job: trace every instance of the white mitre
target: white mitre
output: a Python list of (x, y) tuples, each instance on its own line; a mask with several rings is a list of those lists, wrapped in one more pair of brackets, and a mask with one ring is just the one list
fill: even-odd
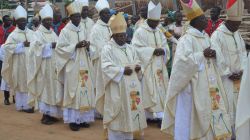
[(40, 10), (39, 14), (41, 18), (42, 19), (49, 18), (53, 18), (53, 11), (52, 7), (48, 4), (47, 4)]
[(13, 15), (16, 21), (17, 20), (21, 18), (27, 18), (27, 11), (20, 5), (18, 6), (17, 7), (14, 12)]
[(98, 12), (100, 12), (104, 9), (106, 8), (110, 8), (109, 4), (107, 0), (98, 0), (95, 6), (95, 8), (96, 8)]
[(161, 4), (162, 3), (158, 3), (156, 6), (151, 0), (148, 5), (148, 19), (155, 20), (160, 20), (162, 7)]
[(85, 6), (89, 6), (89, 0), (74, 0), (80, 3), (82, 7)]

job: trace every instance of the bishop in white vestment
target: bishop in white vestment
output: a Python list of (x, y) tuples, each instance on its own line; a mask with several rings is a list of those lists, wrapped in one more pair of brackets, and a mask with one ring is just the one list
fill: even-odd
[(173, 136), (175, 140), (203, 140), (226, 139), (231, 137), (230, 120), (229, 114), (227, 112), (228, 103), (226, 99), (226, 95), (219, 73), (215, 64), (216, 52), (210, 48), (211, 46), (209, 36), (203, 31), (207, 26), (207, 20), (203, 12), (195, 1), (190, 5), (182, 1), (181, 2), (183, 8), (190, 23), (189, 27), (185, 34), (180, 39), (178, 43), (169, 84), (164, 114), (164, 118), (162, 124), (162, 130)]
[(112, 39), (108, 43), (102, 50), (101, 57), (102, 57), (101, 66), (102, 66), (103, 78), (105, 88), (105, 92), (98, 101), (103, 104), (98, 104), (97, 108), (99, 112), (101, 112), (103, 116), (103, 121), (104, 127), (108, 129), (108, 136), (109, 140), (133, 140), (133, 132), (143, 131), (142, 130), (147, 127), (143, 104), (142, 103), (142, 97), (141, 86), (138, 77), (141, 68), (139, 64), (139, 59), (136, 52), (135, 48), (126, 43), (126, 31), (127, 25), (122, 13), (118, 13), (117, 15), (113, 15), (109, 22), (112, 32)]
[(31, 106), (28, 105), (28, 98), (27, 77), (28, 71), (27, 67), (29, 47), (30, 46), (30, 42), (34, 40), (35, 36), (34, 37), (34, 32), (27, 28), (26, 29), (27, 19), (27, 13), (25, 9), (21, 6), (19, 6), (15, 9), (14, 14), (14, 18), (16, 19), (17, 25), (16, 29), (11, 33), (5, 43), (2, 47), (4, 48), (5, 52), (2, 71), (2, 76), (6, 83), (9, 84), (10, 88), (14, 90), (15, 91), (16, 105), (16, 109), (20, 111), (24, 111), (28, 113), (33, 113), (34, 111)]
[(242, 78), (240, 88), (236, 110), (236, 120), (235, 124), (236, 130), (236, 139), (239, 140), (249, 140), (250, 138), (250, 112), (249, 108), (250, 94), (249, 95), (250, 87), (249, 79), (250, 75), (250, 60), (249, 51), (250, 51), (249, 46), (249, 44), (247, 48), (246, 46), (248, 53), (247, 60), (246, 64), (244, 68), (244, 72)]
[(241, 80), (241, 77), (243, 72), (243, 68), (246, 64), (246, 53), (245, 44), (238, 30), (241, 23), (242, 17), (242, 10), (243, 3), (242, 5), (242, 0), (237, 0), (232, 6), (231, 8), (227, 9), (227, 20), (218, 27), (211, 37), (212, 47), (216, 50), (218, 59), (217, 60), (217, 65), (220, 69), (220, 72), (224, 87), (225, 87), (229, 104), (228, 112), (230, 113), (232, 127), (234, 132), (236, 109)]
[(65, 123), (69, 123), (70, 128), (74, 131), (78, 131), (82, 127), (89, 127), (89, 123), (94, 121), (94, 110), (93, 112), (95, 102), (94, 101), (94, 90), (92, 78), (92, 66), (89, 55), (89, 42), (86, 41), (87, 37), (83, 29), (80, 24), (81, 18), (80, 11), (81, 7), (78, 2), (72, 2), (67, 8), (71, 21), (67, 24), (61, 32), (56, 47), (56, 59), (58, 76), (60, 82), (64, 85), (63, 107), (63, 118)]
[(90, 35), (93, 27), (95, 23), (94, 22), (91, 18), (88, 17), (89, 11), (89, 1), (87, 0), (78, 0), (80, 3), (82, 7), (81, 10), (81, 15), (82, 19), (81, 20), (81, 26), (84, 30), (86, 35), (87, 35), (87, 39), (85, 40), (90, 41)]
[(57, 74), (56, 69), (56, 63), (54, 51), (58, 38), (55, 32), (51, 28), (52, 21), (53, 17), (53, 10), (49, 4), (47, 4), (40, 10), (39, 15), (41, 16), (42, 22), (38, 29), (35, 33), (36, 39), (32, 41), (28, 60), (28, 80), (29, 98), (28, 102), (41, 112), (43, 116), (41, 123), (49, 125), (55, 123), (56, 119), (53, 117), (61, 117), (62, 115), (61, 107), (58, 104), (56, 98), (57, 92), (62, 90), (57, 90), (57, 86), (58, 82), (56, 74)]
[(143, 77), (142, 81), (143, 95), (143, 103), (146, 110), (146, 115), (148, 119), (160, 119), (159, 124), (161, 124), (161, 120), (163, 116), (164, 105), (167, 93), (168, 81), (168, 74), (166, 64), (169, 58), (169, 48), (167, 44), (167, 41), (164, 35), (158, 27), (159, 22), (161, 13), (161, 6), (160, 2), (157, 6), (150, 2), (148, 6), (148, 18), (136, 31), (132, 40), (132, 45), (137, 49), (139, 57), (143, 65)]
[[(111, 37), (111, 32), (108, 23), (110, 16), (109, 4), (107, 0), (98, 0), (98, 1), (95, 6), (95, 7), (98, 12), (100, 17), (99, 18), (93, 27), (91, 31), (90, 38), (90, 54), (93, 66), (94, 80), (95, 91), (96, 97), (96, 101), (101, 97), (104, 91), (104, 85), (102, 76), (101, 63), (101, 56), (102, 48), (107, 44)], [(96, 117), (100, 117), (98, 113)], [(95, 103), (98, 104), (98, 103), (99, 102)]]

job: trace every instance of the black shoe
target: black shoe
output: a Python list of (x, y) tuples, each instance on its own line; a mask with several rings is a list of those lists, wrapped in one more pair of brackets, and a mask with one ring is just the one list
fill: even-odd
[(34, 108), (30, 108), (30, 109), (23, 110), (23, 112), (30, 113), (34, 113)]
[(4, 102), (5, 105), (10, 105), (9, 99), (5, 99)]
[(41, 120), (41, 123), (44, 119), (45, 121), (46, 116), (44, 113)]
[(90, 126), (90, 124), (86, 122), (82, 123), (79, 125), (83, 128), (89, 128)]
[(58, 122), (60, 120), (56, 118), (51, 116), (48, 116), (50, 120), (54, 122)]
[(80, 125), (79, 125), (75, 123), (70, 123), (69, 126), (72, 131), (79, 131), (80, 129)]
[(44, 116), (41, 121), (41, 123), (47, 125), (51, 125), (55, 123), (50, 119), (51, 118), (47, 115), (44, 115)]
[(162, 120), (158, 120), (157, 125), (158, 128), (161, 128)]
[(15, 98), (15, 96), (13, 96), (13, 103), (15, 104), (16, 103)]

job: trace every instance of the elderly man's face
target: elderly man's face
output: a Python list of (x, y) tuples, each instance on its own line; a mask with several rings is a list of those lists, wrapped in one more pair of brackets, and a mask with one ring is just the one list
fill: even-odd
[(39, 18), (35, 18), (32, 20), (32, 24), (33, 23), (35, 27), (38, 27), (40, 23)]
[(123, 46), (126, 42), (127, 36), (126, 38), (126, 33), (115, 33), (117, 34), (113, 34), (112, 36), (115, 41), (118, 45)]
[(236, 32), (239, 28), (241, 24), (241, 21), (235, 21), (227, 20), (225, 23), (226, 27), (232, 32)]
[(57, 23), (60, 22), (61, 22), (62, 17), (61, 12), (57, 11), (55, 12), (54, 13), (53, 18), (53, 22)]
[(25, 18), (21, 18), (17, 20), (16, 23), (19, 29), (24, 30), (25, 30), (27, 23), (27, 19)]
[(148, 19), (147, 22), (147, 23), (149, 26), (150, 27), (153, 29), (157, 29), (156, 28), (159, 24), (160, 21), (158, 20), (152, 20)]
[(100, 13), (100, 17), (103, 22), (108, 23), (109, 20), (111, 16), (110, 11), (108, 8), (103, 9)]
[(81, 15), (83, 19), (87, 18), (89, 13), (89, 9), (88, 6), (83, 6), (85, 7), (82, 7)]
[(8, 17), (3, 21), (5, 26), (10, 26), (12, 23), (12, 19), (9, 17)]
[(81, 21), (81, 14), (79, 13), (75, 13), (77, 14), (72, 14), (70, 17), (71, 22), (76, 26), (80, 26), (79, 25)]
[(213, 8), (212, 8), (210, 12), (211, 19), (213, 20), (217, 20), (219, 17), (220, 13), (219, 9)]
[(52, 24), (52, 20), (54, 19), (50, 18), (46, 18), (42, 20), (42, 24), (45, 28), (50, 29), (50, 28)]

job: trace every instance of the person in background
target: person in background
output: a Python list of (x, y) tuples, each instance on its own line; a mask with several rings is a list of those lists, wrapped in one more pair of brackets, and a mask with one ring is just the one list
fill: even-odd
[(90, 37), (91, 31), (95, 23), (94, 22), (91, 18), (88, 17), (89, 11), (89, 0), (78, 0), (81, 5), (82, 9), (81, 7), (81, 23), (80, 23), (82, 27), (86, 33), (86, 41), (90, 41)]
[(123, 15), (127, 24), (125, 25), (127, 25), (126, 32), (127, 37), (126, 40), (127, 38), (126, 43), (130, 44), (133, 36), (133, 30), (130, 26), (131, 23), (129, 23), (129, 15), (126, 13), (123, 14)]
[[(99, 99), (104, 93), (104, 88), (102, 72), (101, 63), (101, 53), (103, 48), (108, 42), (111, 38), (111, 33), (110, 28), (108, 24), (108, 22), (111, 16), (110, 15), (110, 11), (109, 4), (107, 0), (98, 0), (98, 1), (95, 6), (99, 14), (99, 18), (92, 29), (90, 37), (90, 43), (91, 43), (90, 47), (90, 51), (94, 69), (94, 74), (95, 78), (94, 80), (96, 91), (96, 104), (97, 108), (95, 109), (98, 111), (103, 109), (98, 108), (99, 100)], [(103, 112), (98, 112), (101, 113)]]
[(3, 23), (2, 18), (1, 16), (0, 18), (0, 25), (1, 27)]
[(61, 31), (64, 27), (66, 24), (65, 25), (62, 21), (62, 17), (61, 12), (59, 8), (55, 7), (54, 9), (54, 13), (52, 27), (55, 33), (59, 36), (59, 35)]
[(169, 32), (173, 35), (174, 39), (171, 38), (169, 39), (171, 43), (170, 47), (171, 45), (170, 51), (171, 49), (171, 57), (169, 63), (170, 61), (169, 66), (170, 73), (171, 75), (171, 70), (170, 66), (172, 66), (174, 61), (175, 52), (176, 50), (177, 43), (176, 39), (177, 41), (182, 35), (183, 31), (183, 27), (182, 23), (183, 17), (182, 13), (180, 11), (176, 11), (174, 14), (174, 16), (175, 22), (169, 25)]
[(3, 24), (4, 25), (0, 26), (0, 45), (4, 44), (7, 39), (9, 35), (15, 28), (16, 27), (12, 25), (13, 21), (9, 15), (5, 15), (4, 17), (3, 15)]
[(65, 25), (70, 21), (69, 17), (65, 17), (63, 18), (62, 19), (62, 23), (66, 24)]
[(147, 15), (148, 7), (146, 6), (142, 7), (140, 9), (140, 19), (136, 22), (134, 31), (138, 29), (140, 26), (141, 25), (144, 23), (147, 18)]
[(2, 76), (8, 85), (9, 84), (10, 88), (15, 91), (16, 106), (16, 110), (21, 111), (23, 111), (27, 113), (34, 113), (34, 109), (33, 107), (28, 105), (28, 97), (27, 78), (28, 70), (27, 66), (28, 62), (28, 55), (30, 44), (30, 42), (34, 40), (35, 38), (35, 33), (31, 30), (27, 28), (27, 12), (23, 7), (19, 5), (15, 10), (14, 13), (14, 17), (16, 21), (17, 25), (17, 26), (13, 32), (11, 33), (3, 46), (4, 47), (5, 55), (3, 60)]
[(169, 30), (169, 26), (171, 26), (174, 22), (175, 24), (175, 15), (176, 11), (172, 11), (168, 10), (165, 19), (164, 17), (164, 21), (162, 25), (168, 32)]
[[(16, 27), (12, 25), (12, 21), (13, 21), (9, 15), (5, 15), (4, 17), (3, 15), (3, 24), (4, 25), (0, 26), (0, 46), (4, 44), (7, 39), (9, 35), (15, 28)], [(4, 91), (4, 104), (6, 105), (10, 105), (9, 96), (10, 98), (9, 87), (6, 82), (2, 79), (2, 75), (1, 78), (1, 90)], [(0, 66), (0, 70), (2, 69), (2, 65), (4, 56), (4, 50), (2, 47), (0, 48), (2, 57), (1, 56)], [(15, 100), (13, 95), (13, 103), (15, 103)]]
[(113, 9), (110, 9), (110, 16), (118, 14), (117, 13), (117, 11)]
[(174, 36), (177, 40), (181, 37), (182, 33), (182, 29), (183, 25), (182, 24), (183, 16), (181, 12), (180, 11), (176, 11), (174, 15), (175, 22), (174, 23), (169, 25), (169, 30), (172, 35), (174, 35)]
[(140, 16), (136, 15), (133, 15), (131, 18), (131, 22), (130, 26), (133, 30), (134, 31), (135, 31), (135, 27), (136, 23), (140, 20)]
[(221, 8), (217, 6), (216, 6), (212, 8), (211, 7), (210, 16), (211, 17), (208, 21), (208, 25), (206, 29), (205, 30), (205, 31), (211, 38), (212, 33), (216, 30), (223, 21), (224, 20), (220, 19), (220, 16)]
[(41, 23), (41, 21), (40, 17), (37, 13), (32, 19), (30, 28), (28, 28), (34, 31), (38, 30), (39, 27)]

